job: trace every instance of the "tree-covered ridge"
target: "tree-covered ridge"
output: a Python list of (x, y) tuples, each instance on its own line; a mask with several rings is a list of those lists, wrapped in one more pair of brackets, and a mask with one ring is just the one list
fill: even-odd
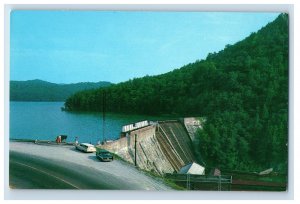
[(44, 81), (35, 79), (37, 80), (19, 81), (10, 81), (10, 100), (13, 101), (64, 101), (70, 96), (75, 93), (79, 91), (91, 89), (95, 89), (101, 87), (106, 87), (112, 84), (108, 82), (99, 82), (95, 83), (89, 82), (85, 82), (70, 84), (57, 84)]
[(68, 110), (93, 111), (102, 111), (103, 91), (106, 95), (106, 111), (150, 114), (176, 114), (182, 116), (204, 116), (207, 120), (203, 130), (199, 131), (198, 144), (201, 153), (201, 157), (207, 166), (218, 166), (222, 168), (237, 169), (261, 169), (271, 167), (282, 171), (287, 169), (288, 106), (288, 14), (281, 14), (274, 22), (270, 23), (255, 33), (234, 45), (227, 45), (225, 49), (217, 53), (210, 53), (206, 59), (192, 63), (168, 73), (156, 76), (147, 76), (120, 83), (107, 88), (80, 92), (67, 99), (65, 105)]

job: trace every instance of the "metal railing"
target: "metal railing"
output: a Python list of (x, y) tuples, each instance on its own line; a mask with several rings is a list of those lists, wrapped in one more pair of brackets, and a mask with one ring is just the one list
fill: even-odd
[(209, 184), (209, 183), (218, 185), (217, 186), (217, 190), (220, 191), (222, 190), (222, 185), (224, 184), (229, 185), (229, 189), (226, 190), (230, 190), (230, 187), (232, 183), (232, 176), (227, 175), (215, 176), (200, 175), (188, 174), (173, 174), (167, 173), (166, 175), (165, 173), (165, 178), (173, 181), (176, 182), (186, 183), (186, 185), (185, 185), (188, 190), (191, 190), (191, 184), (196, 184), (194, 183), (203, 184)]

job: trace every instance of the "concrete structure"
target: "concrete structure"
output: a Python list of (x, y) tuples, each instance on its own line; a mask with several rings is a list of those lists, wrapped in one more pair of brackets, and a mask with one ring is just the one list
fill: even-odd
[(137, 129), (148, 126), (149, 125), (149, 121), (145, 120), (146, 121), (142, 121), (140, 122), (134, 123), (127, 125), (123, 126), (122, 129), (122, 133), (124, 133)]
[(149, 123), (148, 126), (126, 132), (126, 137), (123, 137), (118, 140), (108, 144), (101, 145), (100, 148), (106, 149), (118, 155), (130, 163), (135, 164), (140, 168), (149, 171), (162, 175), (166, 173), (171, 173), (178, 172), (184, 166), (194, 161), (194, 156), (192, 150), (192, 143), (183, 125), (178, 121), (160, 121), (156, 123)]
[(266, 170), (260, 172), (259, 175), (265, 175), (270, 174), (273, 170), (273, 168), (270, 168)]
[(206, 120), (202, 118), (190, 117), (186, 117), (188, 118), (184, 118), (184, 124), (192, 141), (196, 140), (195, 139), (195, 135), (198, 129), (202, 129), (203, 128), (203, 124), (205, 121)]
[(205, 168), (202, 166), (194, 162), (192, 163), (191, 163), (185, 166), (180, 169), (179, 174), (190, 174), (201, 175), (205, 175)]

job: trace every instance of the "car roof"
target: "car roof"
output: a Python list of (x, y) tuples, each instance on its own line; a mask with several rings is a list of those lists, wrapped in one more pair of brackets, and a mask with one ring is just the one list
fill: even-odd
[(87, 143), (81, 143), (82, 145), (89, 146), (94, 146), (94, 145)]

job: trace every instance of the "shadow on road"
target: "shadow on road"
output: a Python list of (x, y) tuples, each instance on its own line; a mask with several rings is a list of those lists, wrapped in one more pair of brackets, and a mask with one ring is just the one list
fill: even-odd
[(81, 151), (77, 149), (76, 148), (76, 147), (70, 147), (69, 150), (79, 153), (86, 153)]
[(80, 153), (85, 154), (95, 154), (95, 152), (87, 152), (81, 151), (77, 149), (75, 148), (77, 147), (70, 147), (69, 150)]
[(88, 156), (88, 158), (96, 162), (100, 162), (99, 161), (96, 156), (97, 155), (92, 155)]

